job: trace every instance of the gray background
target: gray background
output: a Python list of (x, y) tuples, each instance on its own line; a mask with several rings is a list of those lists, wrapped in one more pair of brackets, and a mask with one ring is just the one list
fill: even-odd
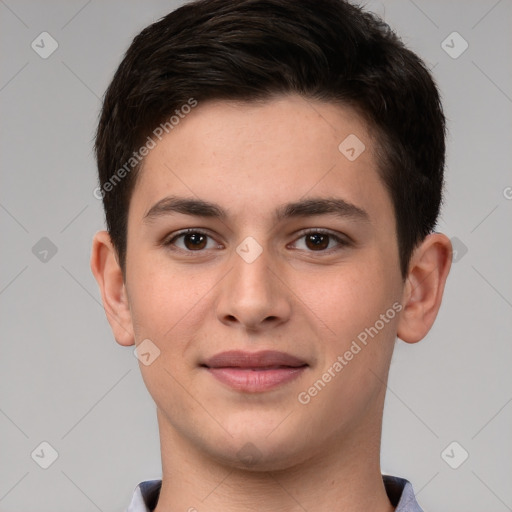
[[(0, 84), (0, 160), (1, 164), (0, 225), (2, 231), (0, 285), (2, 356), (0, 360), (0, 511), (122, 511), (128, 504), (138, 481), (160, 477), (160, 452), (154, 405), (142, 381), (132, 347), (124, 348), (115, 343), (101, 305), (99, 291), (88, 266), (93, 233), (104, 226), (101, 205), (92, 195), (96, 182), (92, 140), (102, 95), (122, 55), (136, 33), (181, 3), (169, 1), (74, 0), (70, 1), (0, 0), (0, 45), (2, 57)], [(438, 229), (455, 238), (458, 251), (437, 323), (425, 340), (413, 346), (398, 342), (392, 365), (384, 422), (382, 460), (383, 471), (410, 479), (425, 511), (512, 511), (512, 377), (511, 310), (512, 306), (510, 217), (512, 205), (511, 145), (512, 121), (511, 0), (453, 1), (399, 0), (368, 3), (426, 60), (441, 88), (449, 126), (446, 205)], [(440, 44), (455, 30), (470, 44), (458, 58), (451, 58)], [(60, 46), (45, 60), (30, 45), (46, 30)], [(39, 467), (51, 454), (38, 446), (46, 440), (59, 454), (48, 470)], [(457, 470), (449, 467), (461, 459), (465, 449), (470, 456)], [(58, 252), (45, 252), (44, 236), (51, 240)], [(446, 42), (459, 52), (463, 41), (451, 38)], [(453, 440), (460, 444), (451, 449), (440, 455)]]

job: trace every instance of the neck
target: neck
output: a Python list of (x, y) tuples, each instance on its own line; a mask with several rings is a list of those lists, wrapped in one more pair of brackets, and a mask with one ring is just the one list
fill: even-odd
[(158, 410), (158, 418), (161, 442), (163, 475), (160, 496), (155, 512), (179, 511), (202, 512), (260, 511), (265, 512), (298, 512), (323, 510), (391, 512), (395, 509), (389, 501), (384, 487), (379, 463), (381, 422), (368, 421), (366, 425), (354, 430), (350, 438), (330, 440), (326, 450), (316, 452), (298, 463), (277, 471), (264, 471), (240, 469), (214, 459), (197, 449), (190, 441), (183, 438), (169, 423), (162, 413)]

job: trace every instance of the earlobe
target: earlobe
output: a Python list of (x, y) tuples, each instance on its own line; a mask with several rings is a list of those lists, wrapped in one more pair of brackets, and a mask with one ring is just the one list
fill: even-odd
[(452, 256), (452, 249), (450, 240), (444, 235), (439, 233), (435, 233), (427, 236), (421, 244), (417, 247), (412, 255), (403, 295), (403, 303), (404, 307), (398, 325), (397, 336), (404, 341), (411, 343), (417, 342), (424, 338), (432, 326), (440, 307), (447, 277), (451, 266)]
[(113, 246), (108, 232), (104, 231), (100, 231), (94, 236), (90, 263), (92, 271), (99, 286), (106, 315), (116, 340), (121, 345), (126, 346), (135, 345), (131, 314), (122, 272), (118, 262), (116, 252)]

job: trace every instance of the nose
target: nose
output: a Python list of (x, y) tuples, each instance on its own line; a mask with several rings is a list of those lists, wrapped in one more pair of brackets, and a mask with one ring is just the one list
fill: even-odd
[(286, 286), (283, 273), (278, 271), (276, 262), (268, 250), (264, 249), (255, 259), (245, 258), (238, 253), (233, 254), (233, 267), (222, 282), (222, 287), (217, 305), (217, 318), (223, 323), (231, 327), (237, 327), (249, 331), (260, 331), (281, 325), (289, 320), (292, 307), (290, 290)]

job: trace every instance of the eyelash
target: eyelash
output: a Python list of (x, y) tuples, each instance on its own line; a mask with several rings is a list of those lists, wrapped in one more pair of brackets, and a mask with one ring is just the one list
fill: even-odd
[[(338, 247), (316, 251), (308, 250), (307, 252), (312, 253), (329, 254), (333, 252), (347, 247), (351, 245), (351, 242), (345, 238), (341, 237), (334, 233), (324, 229), (319, 228), (315, 229), (311, 229), (301, 232), (296, 241), (305, 237), (311, 234), (317, 234), (326, 235), (333, 239), (338, 243)], [(195, 253), (201, 253), (208, 249), (191, 250), (179, 248), (173, 246), (176, 240), (190, 234), (199, 234), (210, 238), (214, 238), (206, 232), (199, 229), (190, 228), (174, 234), (171, 238), (166, 239), (163, 243), (164, 246), (174, 251), (179, 251), (192, 256)]]

